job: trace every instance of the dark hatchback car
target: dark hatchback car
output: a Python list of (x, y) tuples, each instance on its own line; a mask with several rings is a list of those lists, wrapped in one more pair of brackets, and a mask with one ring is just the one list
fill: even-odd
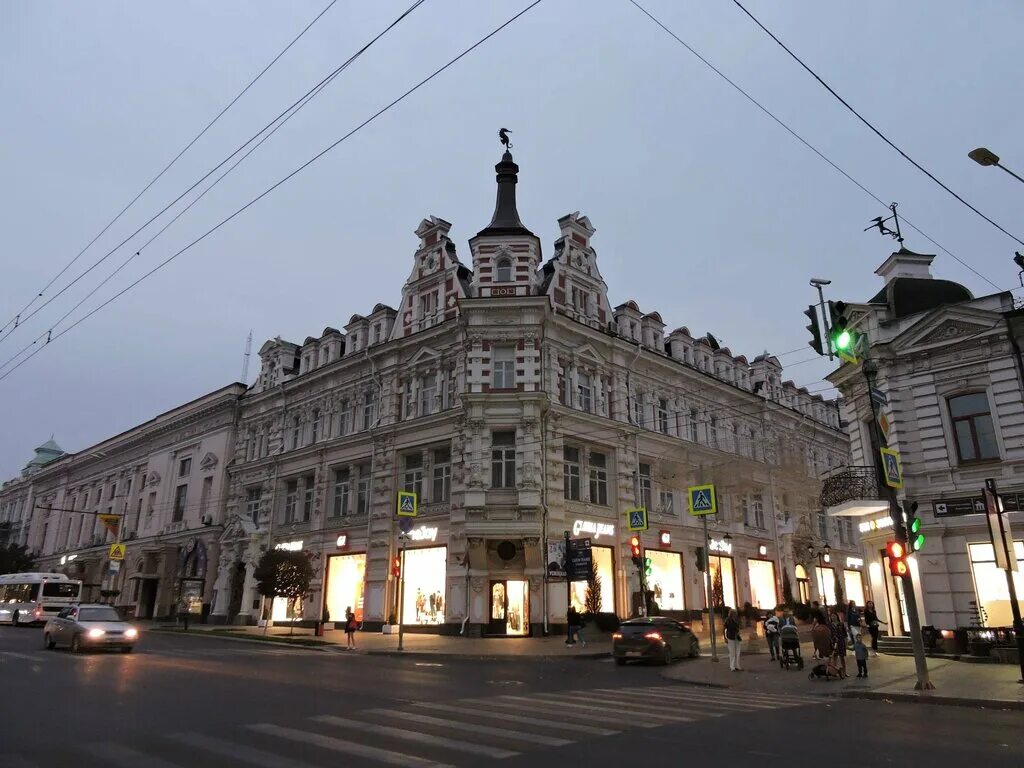
[(612, 654), (617, 665), (623, 665), (630, 660), (653, 660), (666, 665), (676, 658), (699, 656), (700, 651), (698, 639), (687, 625), (679, 621), (666, 617), (644, 617), (629, 619), (623, 622), (618, 631), (613, 634)]

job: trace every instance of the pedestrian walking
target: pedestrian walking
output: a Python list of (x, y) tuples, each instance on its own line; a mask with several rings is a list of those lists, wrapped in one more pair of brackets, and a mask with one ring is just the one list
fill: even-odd
[(831, 613), (830, 622), (831, 648), (831, 658), (833, 665), (839, 669), (841, 678), (846, 676), (846, 662), (848, 629), (844, 623), (841, 611), (837, 610)]
[(582, 628), (582, 618), (580, 614), (577, 610), (574, 605), (570, 605), (567, 614), (567, 628), (568, 634), (566, 644), (571, 645), (576, 644), (578, 638), (585, 644), (580, 633)]
[(724, 624), (724, 635), (728, 649), (730, 669), (732, 671), (743, 671), (740, 665), (741, 649), (741, 645), (740, 626), (736, 609), (730, 609)]
[(347, 639), (347, 648), (352, 649), (356, 649), (355, 636), (356, 626), (357, 624), (355, 615), (350, 606), (345, 608), (345, 631)]
[(868, 629), (871, 639), (871, 650), (873, 655), (877, 657), (879, 630), (879, 625), (886, 623), (879, 620), (873, 601), (868, 601), (863, 612), (863, 619)]
[(770, 660), (775, 661), (779, 659), (780, 655), (780, 615), (782, 612), (777, 608), (773, 614), (769, 614), (765, 619), (763, 625), (764, 631), (770, 654)]
[(858, 671), (857, 678), (868, 678), (868, 673), (867, 667), (868, 649), (864, 644), (862, 636), (858, 634), (855, 640), (853, 648)]
[(829, 626), (816, 618), (811, 633), (814, 650), (814, 658), (822, 660), (829, 658), (832, 650), (832, 643), (831, 632)]
[(856, 604), (855, 600), (851, 599), (848, 605), (846, 619), (849, 630), (851, 644), (855, 643), (857, 638), (861, 633), (861, 628), (863, 621), (862, 613)]

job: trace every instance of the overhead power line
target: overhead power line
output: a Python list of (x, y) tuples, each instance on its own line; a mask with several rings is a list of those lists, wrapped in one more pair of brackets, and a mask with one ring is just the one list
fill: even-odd
[[(835, 170), (883, 207), (887, 208), (889, 204), (865, 186), (777, 116), (691, 46), (677, 35), (636, 0), (628, 0), (641, 12), (712, 71), (807, 148)], [(999, 291), (1003, 289), (976, 269), (942, 245), (901, 214), (901, 221), (909, 226), (934, 245), (977, 276)]]
[(377, 111), (361, 123), (317, 153), (195, 239), (67, 327), (56, 334), (48, 333), (44, 343), (0, 376), (0, 381), (6, 378), (32, 358), (53, 341), (61, 337), (116, 300), (215, 232), (327, 154), (339, 145), (371, 123), (442, 73), (543, 1), (535, 0), (505, 21), (392, 101)]
[(4, 331), (13, 324), (15, 328), (20, 324), (22, 315), (72, 266), (103, 235), (205, 134), (235, 103), (259, 81), (262, 77), (290, 48), (303, 37), (306, 33), (338, 0), (332, 1), (322, 10), (282, 49), (278, 52), (266, 66), (238, 93), (133, 197), (77, 254), (10, 320), (1, 327), (0, 331)]
[(869, 121), (838, 93), (744, 6), (737, 0), (732, 1), (791, 57), (862, 123), (913, 166), (924, 174), (963, 205), (1003, 233), (1018, 243), (1024, 246), (1024, 241), (1008, 231), (953, 190), (898, 146)]

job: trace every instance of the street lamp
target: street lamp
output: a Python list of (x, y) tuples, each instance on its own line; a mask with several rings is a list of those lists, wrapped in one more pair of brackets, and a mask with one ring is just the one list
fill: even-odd
[(827, 607), (828, 604), (826, 599), (824, 585), (824, 572), (825, 558), (830, 556), (831, 547), (826, 541), (820, 546), (808, 545), (808, 552), (811, 557), (817, 557), (819, 562), (818, 575), (819, 596), (823, 606)]
[(1000, 168), (1019, 181), (1024, 182), (1023, 178), (999, 163), (1000, 157), (988, 149), (983, 147), (979, 147), (969, 152), (968, 157), (980, 165), (985, 166), (995, 166)]

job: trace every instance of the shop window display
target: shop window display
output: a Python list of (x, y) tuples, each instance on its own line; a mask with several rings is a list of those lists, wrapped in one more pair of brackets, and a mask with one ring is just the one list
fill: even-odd
[(327, 607), (330, 620), (336, 622), (344, 621), (346, 608), (351, 608), (360, 623), (363, 619), (366, 554), (349, 554), (329, 557), (327, 575)]
[(683, 585), (682, 560), (680, 553), (654, 550), (646, 550), (645, 556), (651, 559), (651, 575), (647, 578), (648, 587), (654, 594), (654, 601), (660, 610), (685, 610), (685, 603)]
[(737, 596), (733, 560), (731, 556), (715, 556), (709, 557), (709, 568), (713, 592), (715, 596), (714, 604), (733, 608), (737, 607)]
[(444, 623), (446, 598), (446, 546), (406, 550), (404, 557), (403, 571), (404, 575), (404, 588), (402, 621), (406, 624), (429, 625), (438, 625)]
[(864, 607), (866, 599), (863, 584), (863, 580), (861, 572), (853, 569), (845, 569), (843, 573), (844, 577), (844, 596), (847, 601), (854, 600), (858, 606)]
[[(615, 612), (614, 591), (614, 577), (612, 547), (594, 546), (592, 550), (592, 559), (601, 582), (600, 588), (601, 600), (601, 612)], [(587, 588), (587, 581), (576, 581), (571, 583), (571, 602), (580, 613), (586, 612), (585, 600)]]
[(819, 595), (819, 601), (827, 605), (836, 605), (836, 587), (835, 570), (831, 567), (824, 568), (815, 566), (815, 577)]
[[(1012, 614), (1005, 572), (996, 566), (993, 546), (989, 543), (969, 544), (969, 550), (979, 610), (984, 610), (983, 619), (986, 626), (995, 627), (1012, 626)], [(1014, 547), (1019, 569), (1013, 576), (1021, 610), (1024, 611), (1024, 571), (1024, 541), (1014, 541)]]
[(752, 559), (748, 561), (751, 598), (751, 604), (755, 607), (764, 610), (774, 609), (778, 603), (774, 563), (768, 560)]

